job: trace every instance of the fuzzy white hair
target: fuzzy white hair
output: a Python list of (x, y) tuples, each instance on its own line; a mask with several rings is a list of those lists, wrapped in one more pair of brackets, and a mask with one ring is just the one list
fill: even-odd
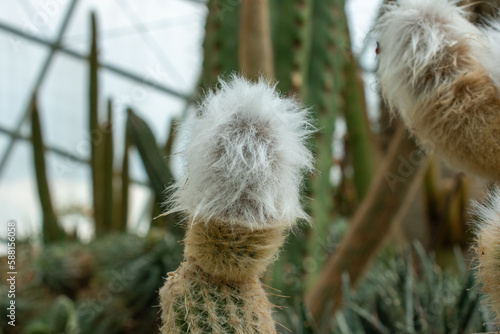
[(474, 217), (474, 222), (476, 226), (476, 233), (479, 234), (480, 230), (489, 227), (496, 224), (500, 235), (500, 189), (497, 185), (488, 192), (487, 200), (479, 202), (479, 201), (471, 201), (472, 207), (471, 212), (475, 218)]
[(496, 86), (500, 88), (500, 61), (499, 63), (500, 55), (500, 22), (496, 21), (491, 21), (482, 29), (485, 36), (487, 51), (483, 55), (481, 60), (483, 65), (489, 74)]
[(196, 114), (186, 120), (181, 131), (187, 134), (186, 146), (182, 151), (186, 169), (185, 175), (176, 182), (170, 202), (172, 206), (169, 212), (185, 212), (189, 214), (192, 222), (208, 222), (212, 220), (222, 221), (228, 224), (248, 227), (252, 229), (279, 226), (292, 227), (298, 219), (309, 219), (300, 204), (299, 192), (302, 182), (302, 173), (313, 169), (313, 160), (311, 152), (306, 146), (306, 141), (313, 130), (307, 110), (294, 99), (281, 97), (274, 88), (261, 79), (256, 83), (252, 83), (238, 76), (234, 76), (227, 82), (220, 80), (217, 90), (208, 94), (199, 106)]
[[(446, 70), (442, 65), (450, 62), (450, 49), (460, 43), (466, 44), (470, 59), (475, 59), (478, 64), (483, 64), (490, 73), (492, 79), (500, 74), (499, 70), (491, 56), (491, 46), (499, 37), (492, 28), (487, 29), (489, 35), (475, 26), (467, 20), (467, 14), (462, 8), (457, 6), (457, 1), (439, 0), (398, 0), (382, 7), (383, 13), (376, 23), (374, 31), (378, 36), (380, 51), (380, 62), (378, 70), (379, 82), (382, 93), (392, 110), (396, 109), (400, 111), (404, 121), (411, 124), (409, 117), (405, 114), (407, 110), (420, 103), (422, 99), (439, 85), (445, 84), (447, 80)], [(426, 82), (426, 87), (421, 87), (423, 76), (433, 77), (431, 82)], [(433, 73), (428, 73), (431, 68)]]

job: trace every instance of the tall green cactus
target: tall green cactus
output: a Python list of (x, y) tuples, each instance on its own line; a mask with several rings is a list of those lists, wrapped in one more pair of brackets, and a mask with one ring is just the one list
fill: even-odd
[(311, 17), (313, 0), (301, 0), (285, 1), (273, 0), (271, 3), (272, 32), (275, 64), (275, 73), (279, 89), (284, 92), (297, 94), (302, 97), (306, 96), (308, 87), (307, 82), (308, 72), (311, 28), (312, 22)]
[(269, 5), (269, 0), (241, 0), (238, 55), (239, 67), (240, 73), (249, 79), (257, 82), (261, 76), (270, 81), (275, 81), (273, 54), (273, 49), (271, 39), (271, 35)]
[(104, 217), (105, 231), (109, 231), (112, 229), (113, 221), (115, 214), (113, 204), (114, 193), (113, 188), (114, 179), (113, 172), (113, 158), (114, 150), (113, 146), (112, 107), (112, 101), (108, 99), (107, 114), (107, 119), (105, 123), (102, 123), (99, 127), (103, 135), (103, 148), (102, 152), (103, 156), (103, 165), (102, 163), (104, 178), (104, 186), (103, 184), (104, 192)]
[(44, 243), (48, 243), (61, 240), (64, 234), (59, 225), (58, 221), (52, 202), (52, 198), (48, 184), (46, 172), (45, 151), (42, 132), (36, 98), (36, 94), (32, 102), (31, 119), (32, 130), (33, 152), (34, 162), (39, 198), (41, 203), (43, 219), (42, 229), (43, 239)]
[(124, 152), (120, 174), (120, 186), (117, 191), (119, 194), (119, 202), (115, 197), (114, 201), (117, 208), (117, 215), (114, 219), (113, 229), (120, 231), (127, 231), (128, 213), (129, 191), (129, 157), (130, 137), (128, 132), (126, 129), (124, 137)]
[(319, 130), (316, 134), (315, 138), (317, 162), (316, 167), (318, 172), (311, 178), (311, 187), (313, 200), (310, 207), (315, 227), (311, 240), (311, 248), (318, 244), (322, 237), (327, 235), (327, 228), (332, 221), (333, 205), (333, 189), (330, 179), (330, 171), (332, 164), (332, 156), (333, 136), (338, 111), (342, 109), (344, 103), (342, 93), (344, 86), (344, 81), (341, 75), (350, 51), (346, 39), (346, 26), (343, 0), (315, 0), (313, 4), (313, 21), (311, 33), (312, 39), (309, 62), (309, 74), (307, 82), (308, 86), (306, 98), (306, 102), (313, 107)]
[(208, 14), (206, 22), (205, 39), (203, 44), (204, 52), (204, 59), (201, 77), (201, 88), (212, 87), (217, 81), (218, 76), (222, 74), (228, 74), (238, 70), (238, 37), (239, 15), (239, 1), (235, 0), (210, 0), (208, 3)]
[[(343, 71), (345, 82), (343, 96), (345, 100), (344, 109), (344, 114), (348, 133), (348, 137), (352, 158), (352, 166), (354, 171), (353, 180), (357, 195), (358, 200), (362, 200), (366, 195), (372, 180), (375, 169), (374, 154), (374, 148), (372, 144), (371, 135), (367, 116), (366, 103), (364, 93), (364, 86), (358, 61), (353, 54), (345, 64)], [(351, 48), (349, 34), (347, 27), (347, 19), (344, 11), (344, 22), (346, 26), (345, 34), (348, 42), (347, 46), (349, 51)]]
[(99, 125), (98, 101), (99, 97), (98, 92), (99, 88), (98, 71), (99, 64), (98, 59), (97, 25), (95, 13), (91, 13), (91, 47), (89, 57), (89, 128), (91, 139), (91, 164), (93, 192), (93, 202), (95, 225), (95, 232), (97, 237), (106, 232), (105, 195), (105, 174), (103, 166), (104, 162), (104, 150), (102, 129)]
[[(311, 41), (312, 10), (313, 0), (299, 0), (287, 1), (271, 0), (271, 6), (272, 30), (276, 80), (279, 88), (282, 92), (296, 95), (303, 98), (307, 93), (308, 84), (307, 79), (308, 75)], [(279, 290), (284, 295), (291, 298), (276, 298), (278, 304), (286, 303), (291, 306), (297, 303), (295, 296), (299, 297), (303, 294), (301, 282), (304, 274), (302, 260), (307, 252), (307, 245), (308, 229), (304, 227), (302, 232), (290, 234), (279, 259), (273, 266), (273, 287)]]

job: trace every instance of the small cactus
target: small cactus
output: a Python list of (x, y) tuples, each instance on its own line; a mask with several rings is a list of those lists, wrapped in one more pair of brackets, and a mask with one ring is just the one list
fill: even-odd
[(311, 131), (307, 113), (295, 100), (280, 97), (264, 80), (253, 84), (242, 78), (234, 77), (230, 82), (220, 82), (220, 88), (214, 93), (210, 93), (201, 104), (198, 112), (183, 125), (190, 137), (183, 152), (186, 163), (186, 174), (175, 184), (171, 212), (183, 211), (189, 215), (185, 242), (184, 261), (176, 271), (168, 274), (167, 280), (160, 292), (163, 325), (161, 333), (276, 333), (271, 315), (272, 307), (259, 279), (278, 252), (288, 231), (295, 226), (297, 219), (308, 219), (300, 205), (299, 191), (302, 181), (302, 171), (312, 169), (312, 155), (304, 144)]

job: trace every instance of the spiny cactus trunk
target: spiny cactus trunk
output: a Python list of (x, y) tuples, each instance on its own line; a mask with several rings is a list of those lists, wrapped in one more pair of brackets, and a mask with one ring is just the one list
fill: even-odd
[(284, 239), (284, 230), (280, 227), (253, 231), (245, 227), (231, 227), (218, 222), (194, 223), (188, 230), (185, 240), (185, 261), (177, 271), (170, 273), (165, 285), (160, 291), (163, 325), (161, 332), (165, 334), (180, 333), (249, 333), (276, 333), (271, 313), (272, 307), (267, 298), (259, 278), (267, 266), (272, 262)]

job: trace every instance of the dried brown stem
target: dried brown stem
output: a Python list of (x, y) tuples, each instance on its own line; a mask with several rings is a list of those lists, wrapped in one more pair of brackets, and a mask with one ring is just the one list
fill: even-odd
[(321, 324), (334, 311), (340, 306), (342, 296), (341, 285), (343, 272), (347, 272), (354, 286), (360, 279), (391, 229), (396, 224), (401, 220), (407, 207), (417, 190), (420, 184), (427, 158), (418, 148), (414, 141), (408, 137), (406, 130), (401, 126), (399, 126), (384, 161), (379, 167), (367, 195), (352, 220), (350, 228), (333, 255), (327, 260), (319, 280), (310, 294), (308, 300), (312, 314), (317, 326), (321, 328)]

